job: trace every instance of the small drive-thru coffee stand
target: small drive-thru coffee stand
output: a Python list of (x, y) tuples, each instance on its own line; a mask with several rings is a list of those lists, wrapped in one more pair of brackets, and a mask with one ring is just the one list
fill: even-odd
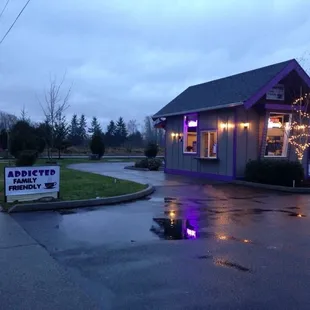
[[(247, 161), (263, 158), (277, 160), (281, 159), (298, 160), (293, 148), (288, 142), (290, 133), (288, 129), (292, 121), (292, 102), (310, 91), (310, 78), (297, 61), (294, 59), (250, 71), (189, 87), (159, 111), (153, 117), (157, 126), (166, 129), (166, 140), (165, 169), (166, 173), (203, 177), (221, 180), (231, 180), (243, 177)], [(308, 150), (306, 150), (302, 162), (306, 174), (308, 177)]]

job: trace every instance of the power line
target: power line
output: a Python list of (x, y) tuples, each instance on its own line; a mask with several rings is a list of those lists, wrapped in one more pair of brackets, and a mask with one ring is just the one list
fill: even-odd
[(5, 5), (0, 14), (0, 18), (1, 18), (3, 14), (6, 9), (6, 8), (8, 5), (10, 1), (11, 0), (7, 0), (6, 4)]
[(31, 0), (28, 0), (20, 12), (17, 16), (16, 18), (6, 33), (3, 37), (0, 42), (1, 45), (2, 43), (9, 33), (14, 26), (17, 21), (21, 15), (28, 5)]

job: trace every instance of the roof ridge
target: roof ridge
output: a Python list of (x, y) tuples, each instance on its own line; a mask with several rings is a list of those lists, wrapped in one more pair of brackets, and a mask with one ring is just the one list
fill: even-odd
[(287, 64), (293, 61), (298, 61), (294, 58), (288, 60), (276, 63), (258, 68), (249, 70), (234, 74), (211, 80), (206, 82), (203, 82), (198, 84), (190, 85), (188, 88), (194, 87), (210, 83), (233, 77), (240, 75), (246, 74), (251, 72), (256, 71), (262, 70), (268, 68), (282, 64), (287, 63)]

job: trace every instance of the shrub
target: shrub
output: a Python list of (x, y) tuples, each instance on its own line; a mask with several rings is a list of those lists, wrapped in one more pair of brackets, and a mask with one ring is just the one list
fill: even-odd
[(141, 160), (139, 160), (135, 163), (135, 167), (138, 168), (149, 168), (148, 165), (148, 160), (149, 159), (145, 158)]
[(158, 171), (160, 166), (162, 165), (162, 160), (154, 158), (152, 158), (148, 160), (148, 166), (149, 170), (154, 171)]
[(304, 178), (304, 170), (300, 162), (296, 162), (285, 160), (254, 160), (248, 162), (246, 166), (245, 173), (245, 179), (248, 181), (276, 185), (288, 186), (292, 186), (294, 179), (295, 181), (295, 185), (298, 186), (301, 184)]
[(37, 159), (38, 154), (37, 151), (33, 150), (24, 150), (20, 152), (16, 160), (16, 166), (33, 166), (35, 163)]
[(158, 150), (158, 145), (156, 143), (150, 142), (146, 147), (144, 151), (145, 156), (148, 158), (155, 158), (157, 156)]
[(90, 148), (92, 152), (92, 154), (94, 154), (98, 155), (98, 159), (99, 159), (103, 156), (105, 151), (105, 147), (102, 136), (99, 134), (95, 134), (97, 133), (93, 134), (90, 144)]
[(18, 121), (12, 128), (9, 137), (9, 141), (10, 153), (16, 158), (18, 158), (22, 151), (27, 150), (38, 150), (38, 141), (37, 137), (35, 133), (35, 129), (29, 123), (25, 121)]

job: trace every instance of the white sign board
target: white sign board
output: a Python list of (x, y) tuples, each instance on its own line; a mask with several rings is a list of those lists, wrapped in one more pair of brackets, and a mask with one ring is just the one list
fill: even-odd
[(285, 90), (284, 85), (280, 84), (278, 84), (269, 91), (266, 94), (266, 99), (269, 100), (277, 100), (284, 101), (285, 97)]
[[(33, 166), (31, 167), (5, 167), (5, 193), (6, 199), (11, 201), (18, 200), (29, 200), (29, 195), (35, 195), (41, 198), (46, 197), (56, 197), (52, 194), (59, 193), (60, 177), (60, 166)], [(13, 199), (12, 195), (20, 198), (18, 199)]]

